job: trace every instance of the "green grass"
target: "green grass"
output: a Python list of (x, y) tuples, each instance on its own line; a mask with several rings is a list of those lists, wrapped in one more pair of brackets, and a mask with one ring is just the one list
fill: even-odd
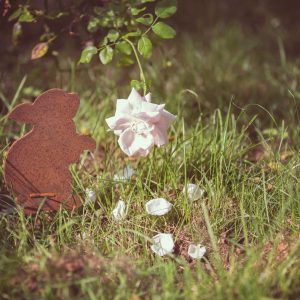
[[(61, 87), (79, 92), (81, 100), (81, 107), (76, 120), (78, 131), (91, 134), (97, 140), (98, 149), (93, 156), (84, 155), (78, 165), (72, 167), (75, 192), (82, 196), (83, 208), (73, 212), (61, 211), (52, 216), (40, 214), (37, 218), (25, 217), (20, 209), (14, 214), (1, 214), (0, 219), (0, 294), (3, 299), (277, 299), (296, 299), (300, 297), (300, 251), (299, 232), (300, 210), (299, 191), (300, 157), (297, 148), (300, 142), (296, 109), (299, 98), (298, 82), (300, 69), (296, 59), (286, 57), (281, 46), (268, 57), (261, 47), (262, 37), (248, 36), (245, 43), (245, 33), (232, 25), (225, 36), (219, 28), (210, 34), (210, 43), (198, 43), (187, 37), (181, 38), (180, 55), (172, 47), (168, 54), (157, 53), (155, 64), (146, 66), (146, 73), (152, 81), (153, 102), (167, 101), (167, 109), (178, 116), (169, 133), (173, 140), (165, 147), (153, 151), (149, 157), (131, 161), (122, 154), (112, 133), (108, 132), (104, 119), (113, 114), (116, 97), (126, 97), (129, 92), (128, 81), (122, 83), (122, 71), (103, 72), (96, 67), (89, 70), (72, 71), (59, 82)], [(159, 232), (171, 232), (177, 245), (174, 254), (163, 258), (156, 257), (150, 250), (151, 237)], [(2, 117), (1, 122), (1, 160), (5, 157), (9, 144), (24, 133), (25, 129)], [(164, 197), (174, 204), (173, 210), (163, 217), (148, 216), (145, 211), (145, 202), (155, 197)], [(17, 87), (15, 97), (5, 97), (8, 109), (21, 101), (25, 90), (27, 97), (45, 87), (35, 86), (33, 77), (29, 74)], [(201, 243), (207, 247), (207, 254), (202, 261), (193, 262), (185, 255), (189, 243)], [(191, 203), (181, 189), (189, 182), (197, 184), (206, 191), (204, 198)], [(111, 217), (111, 212), (120, 198), (126, 202), (128, 213), (125, 220), (116, 223)], [(115, 182), (112, 176), (130, 164), (137, 174), (128, 182)], [(84, 191), (88, 187), (97, 192), (97, 200), (95, 206), (85, 202)], [(130, 70), (132, 79), (136, 70)]]

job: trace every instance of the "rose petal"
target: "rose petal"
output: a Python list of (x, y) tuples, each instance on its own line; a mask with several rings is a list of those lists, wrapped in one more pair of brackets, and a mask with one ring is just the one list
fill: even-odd
[(131, 179), (131, 178), (135, 173), (135, 172), (130, 166), (126, 166), (123, 170), (114, 175), (113, 179), (117, 181), (126, 181)]
[(168, 138), (167, 133), (166, 131), (162, 132), (162, 130), (157, 126), (155, 126), (155, 128), (152, 132), (152, 133), (154, 137), (154, 141), (155, 145), (159, 147), (168, 143)]
[(147, 213), (151, 215), (161, 216), (169, 212), (172, 208), (172, 204), (165, 199), (163, 198), (157, 198), (148, 201), (145, 206), (146, 208)]
[(121, 200), (119, 200), (116, 205), (116, 206), (112, 212), (113, 218), (118, 221), (122, 220), (125, 217), (126, 213), (125, 211), (126, 207), (125, 202)]
[(118, 99), (117, 102), (116, 107), (116, 111), (115, 115), (117, 116), (122, 115), (130, 115), (132, 112), (132, 107), (127, 99)]
[(169, 127), (172, 122), (176, 119), (176, 116), (165, 110), (162, 111), (162, 116), (165, 122), (168, 126)]
[(149, 93), (144, 97), (145, 101), (150, 102), (151, 102), (151, 93)]
[(88, 202), (94, 203), (96, 200), (96, 194), (92, 189), (88, 188), (85, 190), (85, 192), (87, 197), (86, 201), (87, 199), (87, 203)]
[(143, 98), (133, 87), (131, 91), (131, 92), (128, 98), (128, 100), (130, 104), (135, 110), (139, 110), (139, 112), (143, 102)]
[(134, 156), (138, 156), (145, 157), (149, 155), (151, 149), (143, 150), (145, 149), (139, 149), (134, 155)]
[(142, 121), (147, 122), (155, 123), (159, 121), (161, 117), (160, 114), (161, 113), (156, 111), (154, 112), (142, 112), (135, 114), (135, 116), (137, 119), (141, 119)]
[(122, 131), (128, 128), (129, 127), (132, 120), (133, 119), (129, 116), (125, 116), (121, 115), (122, 116), (116, 116), (108, 118), (105, 120), (109, 127), (113, 130), (120, 130)]
[(153, 237), (153, 245), (151, 245), (151, 250), (155, 253), (160, 256), (163, 256), (172, 253), (174, 249), (174, 243), (172, 235), (173, 234), (161, 233)]
[(196, 259), (202, 259), (206, 252), (206, 247), (199, 244), (198, 245), (190, 244), (188, 250), (188, 254), (191, 258)]
[(202, 198), (205, 192), (203, 189), (202, 189), (197, 185), (189, 183), (185, 188), (184, 186), (183, 193), (186, 194), (187, 194), (188, 199), (192, 201), (198, 200)]
[(156, 104), (148, 102), (142, 102), (141, 105), (141, 112), (160, 112), (160, 106)]
[(131, 128), (127, 128), (123, 133), (122, 132), (118, 140), (118, 143), (123, 152), (127, 154), (128, 156), (132, 156), (134, 153), (131, 152), (131, 146), (135, 138), (135, 134), (136, 133), (132, 132)]
[(141, 154), (145, 154), (144, 153), (147, 155), (154, 144), (154, 140), (152, 134), (150, 133), (146, 134), (135, 134), (131, 146), (129, 147), (129, 151), (130, 155), (128, 156), (132, 156), (138, 154), (140, 154), (141, 156), (145, 156)]

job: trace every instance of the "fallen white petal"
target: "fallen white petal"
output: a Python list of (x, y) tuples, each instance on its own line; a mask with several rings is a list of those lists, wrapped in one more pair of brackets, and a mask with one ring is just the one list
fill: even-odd
[(153, 237), (153, 245), (151, 245), (151, 250), (155, 253), (160, 256), (163, 256), (172, 253), (174, 249), (174, 242), (172, 236), (172, 234), (162, 233), (160, 233)]
[(89, 202), (94, 203), (96, 200), (96, 194), (92, 189), (88, 188), (85, 190), (85, 191), (87, 198), (86, 200)]
[(190, 244), (188, 250), (188, 254), (191, 258), (196, 259), (202, 259), (206, 252), (206, 247), (199, 244), (198, 245)]
[(126, 166), (123, 170), (114, 175), (113, 179), (117, 181), (126, 181), (131, 179), (131, 178), (135, 173), (133, 169), (129, 166)]
[(126, 213), (126, 206), (124, 201), (120, 200), (118, 201), (116, 206), (112, 212), (112, 214), (114, 218), (114, 219), (118, 221), (123, 219), (125, 217)]
[(161, 216), (169, 212), (172, 208), (172, 204), (165, 199), (163, 198), (155, 198), (157, 199), (153, 199), (147, 202), (145, 206), (146, 206), (146, 210), (148, 214), (152, 215)]
[(202, 198), (205, 192), (205, 190), (201, 189), (198, 185), (189, 183), (185, 188), (184, 186), (183, 193), (186, 193), (189, 200), (193, 201), (198, 200)]

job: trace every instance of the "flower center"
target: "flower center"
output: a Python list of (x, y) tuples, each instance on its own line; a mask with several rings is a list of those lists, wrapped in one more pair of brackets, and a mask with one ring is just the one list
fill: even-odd
[(130, 126), (132, 131), (138, 134), (141, 134), (146, 133), (151, 131), (153, 126), (142, 120), (135, 120), (131, 122)]

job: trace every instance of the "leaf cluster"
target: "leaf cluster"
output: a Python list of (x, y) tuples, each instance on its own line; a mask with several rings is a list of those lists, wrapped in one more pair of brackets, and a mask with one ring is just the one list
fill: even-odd
[(97, 45), (88, 46), (81, 51), (80, 63), (89, 63), (95, 54), (99, 53), (99, 59), (103, 64), (107, 64), (111, 62), (115, 54), (119, 56), (118, 65), (122, 66), (126, 66), (134, 63), (133, 55), (136, 47), (138, 52), (143, 58), (148, 59), (152, 56), (153, 46), (153, 36), (163, 39), (171, 39), (175, 37), (176, 31), (162, 20), (171, 17), (177, 10), (177, 0), (171, 0), (155, 1), (157, 2), (154, 8), (154, 12), (151, 12), (151, 7), (147, 6), (147, 2), (156, 2), (153, 0), (142, 0), (135, 3), (129, 2), (125, 5), (124, 10), (114, 9), (110, 5), (103, 9), (96, 9), (95, 14), (90, 19), (88, 26), (89, 31), (94, 32), (100, 29), (107, 28), (107, 32)]
[(7, 16), (7, 20), (12, 26), (12, 42), (16, 47), (26, 36), (28, 28), (36, 27), (43, 30), (36, 30), (38, 34), (35, 44), (32, 48), (31, 59), (38, 59), (46, 55), (52, 50), (52, 55), (60, 55), (56, 50), (56, 42), (63, 39), (66, 44), (69, 39), (77, 38), (83, 46), (78, 63), (85, 64), (91, 63), (93, 57), (97, 54), (101, 63), (105, 65), (111, 62), (115, 56), (119, 67), (134, 64), (137, 53), (145, 59), (150, 59), (152, 55), (154, 42), (158, 39), (171, 39), (175, 37), (176, 31), (164, 21), (177, 12), (177, 0), (122, 0), (108, 1), (104, 0), (95, 2), (89, 1), (77, 1), (73, 0), (68, 5), (60, 0), (58, 8), (49, 4), (48, 1), (44, 1), (44, 7), (33, 4), (29, 2), (25, 4), (14, 4)]

